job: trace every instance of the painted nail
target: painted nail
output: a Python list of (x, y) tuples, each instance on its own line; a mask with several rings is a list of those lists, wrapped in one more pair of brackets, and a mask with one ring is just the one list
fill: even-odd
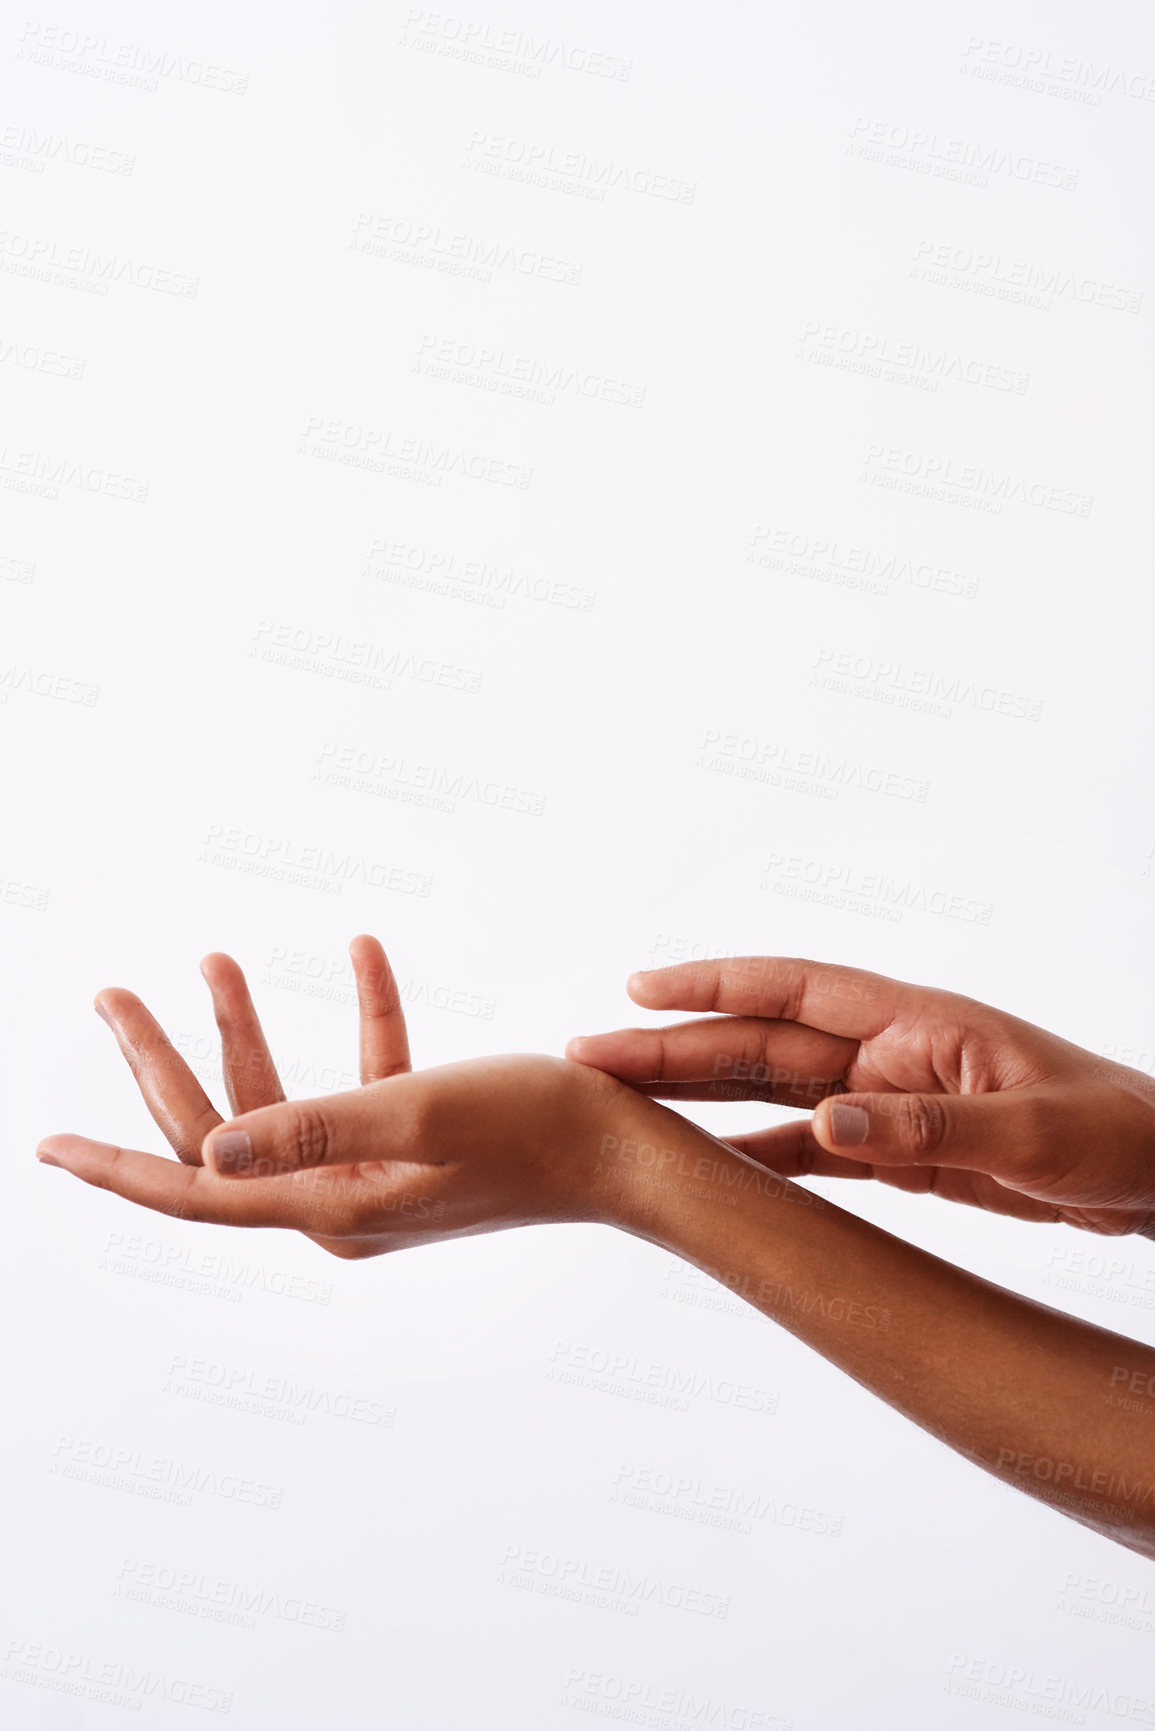
[(242, 1131), (228, 1131), (216, 1137), (210, 1147), (213, 1164), (219, 1175), (232, 1175), (249, 1172), (254, 1164), (249, 1133)]
[(831, 1106), (830, 1117), (831, 1136), (834, 1142), (841, 1146), (857, 1146), (867, 1141), (870, 1133), (870, 1120), (868, 1112), (861, 1107), (839, 1103)]

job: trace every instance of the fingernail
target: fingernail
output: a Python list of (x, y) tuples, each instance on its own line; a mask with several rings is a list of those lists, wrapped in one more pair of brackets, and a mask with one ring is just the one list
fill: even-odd
[(830, 1122), (832, 1140), (839, 1146), (857, 1146), (867, 1141), (870, 1133), (870, 1120), (868, 1112), (861, 1107), (839, 1103), (831, 1105)]
[(49, 1165), (55, 1167), (60, 1167), (61, 1163), (46, 1152), (42, 1152), (38, 1149), (36, 1152), (36, 1158), (40, 1163)]
[(242, 1131), (229, 1131), (215, 1138), (208, 1149), (218, 1175), (233, 1175), (251, 1171), (254, 1163), (249, 1133)]

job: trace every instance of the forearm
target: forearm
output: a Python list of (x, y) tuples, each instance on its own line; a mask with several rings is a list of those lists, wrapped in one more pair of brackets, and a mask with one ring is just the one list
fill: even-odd
[(1155, 1350), (1016, 1295), (919, 1249), (754, 1164), (663, 1106), (640, 1100), (626, 1135), (603, 1137), (602, 1164), (614, 1172), (617, 1223), (700, 1267), (935, 1436), (1003, 1480), (1143, 1554), (1155, 1558)]

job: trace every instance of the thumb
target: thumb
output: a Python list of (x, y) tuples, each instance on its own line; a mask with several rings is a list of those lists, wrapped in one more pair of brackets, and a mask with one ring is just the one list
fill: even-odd
[(405, 1158), (400, 1145), (404, 1139), (403, 1114), (385, 1109), (384, 1083), (346, 1093), (308, 1100), (285, 1102), (253, 1110), (215, 1128), (203, 1139), (202, 1154), (205, 1164), (222, 1178), (257, 1178), (277, 1176), (314, 1167), (350, 1163), (362, 1159)]
[(826, 1150), (877, 1165), (943, 1165), (978, 1171), (1012, 1183), (1036, 1169), (1051, 1140), (1046, 1133), (1044, 1101), (1030, 1089), (973, 1094), (849, 1093), (822, 1100), (815, 1110), (812, 1127), (816, 1139)]

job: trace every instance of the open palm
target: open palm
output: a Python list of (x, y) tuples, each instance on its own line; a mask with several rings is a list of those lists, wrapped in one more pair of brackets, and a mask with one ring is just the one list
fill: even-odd
[(616, 1099), (633, 1097), (625, 1086), (577, 1064), (539, 1054), (484, 1057), (413, 1072), (400, 998), (389, 962), (376, 938), (360, 936), (350, 946), (360, 1008), (361, 1088), (315, 1100), (287, 1102), (240, 967), (228, 955), (212, 954), (202, 963), (221, 1035), (224, 1082), (234, 1119), (227, 1123), (139, 997), (118, 988), (101, 991), (95, 1004), (112, 1029), (156, 1123), (178, 1157), (178, 1161), (69, 1134), (49, 1136), (38, 1148), (40, 1159), (134, 1202), (177, 1217), (220, 1224), (295, 1228), (334, 1255), (351, 1260), (423, 1243), (542, 1221), (599, 1217), (588, 1181), (597, 1150), (596, 1130)]

